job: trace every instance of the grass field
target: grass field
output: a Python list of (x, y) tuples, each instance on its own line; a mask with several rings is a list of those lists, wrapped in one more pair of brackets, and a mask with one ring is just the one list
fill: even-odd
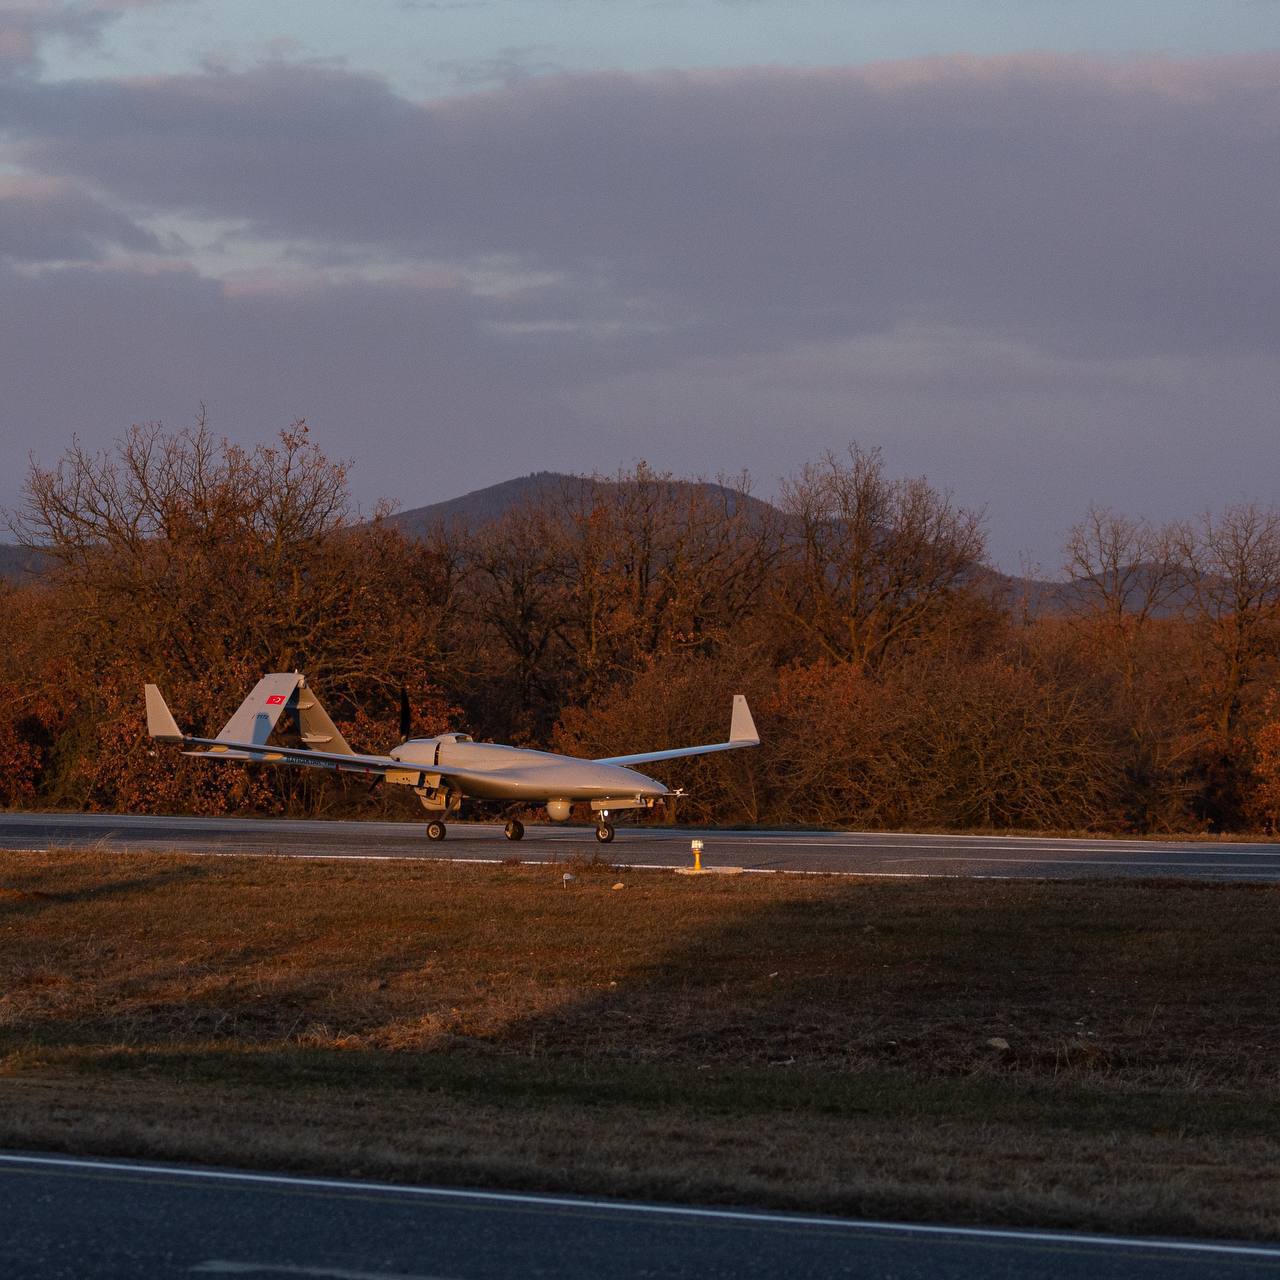
[(0, 1146), (188, 1159), (356, 1175), (957, 1221), (1280, 1239), (1280, 889), (1262, 887), (1123, 882), (875, 881), (817, 877), (681, 877), (580, 863), (566, 886), (562, 866), (345, 863), (66, 852), (4, 855), (0, 867)]

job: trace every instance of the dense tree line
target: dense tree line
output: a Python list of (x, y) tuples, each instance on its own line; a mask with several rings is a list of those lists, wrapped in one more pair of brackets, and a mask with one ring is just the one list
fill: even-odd
[(1065, 538), (1066, 583), (1045, 599), (1029, 599), (985, 567), (984, 519), (925, 481), (890, 478), (878, 453), (855, 447), (803, 467), (784, 484), (776, 506), (753, 498), (746, 477), (694, 482), (640, 467), (533, 499), (476, 528), (442, 527), (426, 538), (409, 537), (381, 510), (362, 515), (349, 499), (347, 464), (324, 455), (299, 422), (269, 445), (241, 449), (198, 424), (181, 432), (138, 426), (105, 455), (72, 445), (53, 468), (32, 467), (12, 528), (49, 566), (39, 579), (0, 585), (0, 803), (149, 811), (412, 812), (413, 797), (301, 771), (206, 765), (152, 749), (143, 727), (141, 684), (160, 682), (181, 722), (214, 732), (263, 670), (303, 670), (351, 741), (378, 752), (395, 744), (399, 689), (409, 690), (417, 734), (463, 727), (478, 737), (604, 756), (719, 737), (733, 691), (749, 694), (766, 742), (759, 750), (683, 761), (652, 770), (689, 790), (681, 814), (692, 820), (885, 826), (1159, 831), (1270, 828), (1280, 821), (1280, 514), (1249, 504), (1163, 527), (1095, 508)]

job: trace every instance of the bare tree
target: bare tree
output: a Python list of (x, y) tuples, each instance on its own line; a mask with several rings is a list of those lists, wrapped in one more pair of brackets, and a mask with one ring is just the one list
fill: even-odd
[(1259, 677), (1273, 668), (1280, 650), (1280, 512), (1248, 502), (1228, 506), (1219, 518), (1207, 513), (1184, 531), (1179, 548), (1190, 587), (1194, 612), (1203, 629), (1210, 663), (1206, 681), (1212, 706), (1211, 721), (1224, 742), (1236, 731), (1246, 689)]
[(512, 740), (538, 741), (548, 733), (560, 709), (562, 678), (566, 662), (563, 629), (563, 554), (555, 513), (536, 501), (515, 508), (464, 540), (468, 590), (464, 611), (472, 630), (465, 660), (478, 686), (465, 701), (476, 717), (474, 729)]
[(1184, 565), (1177, 552), (1185, 533), (1179, 526), (1156, 527), (1146, 520), (1127, 517), (1104, 506), (1090, 505), (1086, 519), (1072, 527), (1066, 539), (1064, 565), (1072, 586), (1069, 601), (1078, 612), (1107, 619), (1115, 628), (1140, 627), (1176, 603), (1186, 584)]
[(891, 480), (886, 476), (881, 453), (853, 444), (844, 459), (830, 452), (783, 485), (782, 499), (793, 547), (792, 563), (775, 598), (787, 622), (808, 637), (819, 654), (837, 662), (851, 661), (864, 669), (876, 669), (887, 656), (927, 630), (954, 597), (972, 583), (985, 555), (984, 514), (956, 506), (950, 494), (932, 487), (925, 479)]
[(582, 697), (595, 697), (620, 679), (632, 679), (656, 657), (711, 653), (763, 602), (771, 570), (781, 552), (775, 511), (751, 497), (749, 478), (681, 479), (640, 464), (611, 478), (592, 477), (577, 486), (576, 501), (566, 502), (559, 522), (564, 553), (566, 626), (582, 676)]
[[(64, 669), (65, 697), (76, 709), (66, 733), (75, 746), (51, 755), (70, 761), (67, 772), (82, 790), (66, 797), (94, 804), (211, 804), (222, 800), (227, 786), (185, 775), (168, 791), (174, 772), (155, 776), (142, 748), (140, 689), (144, 680), (163, 680), (177, 708), (202, 718), (225, 716), (263, 670), (303, 670), (319, 685), (339, 722), (359, 715), (365, 727), (392, 738), (399, 684), (412, 688), (421, 715), (442, 728), (445, 708), (433, 685), (439, 656), (442, 568), (432, 547), (411, 542), (379, 518), (357, 522), (348, 499), (345, 464), (328, 459), (297, 422), (275, 442), (247, 450), (214, 437), (202, 419), (191, 429), (169, 433), (158, 425), (135, 427), (109, 452), (93, 454), (75, 442), (53, 468), (31, 467), (23, 511), (12, 521), (26, 544), (44, 552), (53, 563), (45, 590)], [(315, 777), (279, 774), (269, 783), (278, 799), (327, 785)]]
[(193, 428), (169, 433), (159, 423), (133, 427), (111, 452), (92, 454), (76, 440), (53, 468), (30, 467), (23, 509), (10, 524), (23, 542), (52, 558), (56, 582), (77, 592), (81, 619), (128, 640), (149, 657), (179, 663), (192, 675), (229, 654), (252, 654), (271, 669), (290, 669), (306, 656), (301, 643), (318, 616), (332, 616), (344, 600), (313, 567), (328, 538), (350, 524), (345, 463), (329, 460), (309, 439), (304, 422), (282, 432), (278, 443), (248, 451), (213, 436), (202, 417)]

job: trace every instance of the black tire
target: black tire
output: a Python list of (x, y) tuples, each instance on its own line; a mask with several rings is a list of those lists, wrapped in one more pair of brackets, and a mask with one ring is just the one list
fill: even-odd
[(433, 820), (427, 824), (426, 830), (428, 839), (434, 842), (442, 841), (446, 835), (446, 825), (441, 821), (437, 820)]
[(518, 841), (522, 839), (525, 833), (523, 824), (518, 820), (514, 819), (507, 822), (504, 831), (506, 838), (511, 841)]
[(613, 826), (607, 823), (602, 823), (597, 827), (596, 834), (596, 838), (599, 843), (608, 843), (613, 841), (615, 832)]

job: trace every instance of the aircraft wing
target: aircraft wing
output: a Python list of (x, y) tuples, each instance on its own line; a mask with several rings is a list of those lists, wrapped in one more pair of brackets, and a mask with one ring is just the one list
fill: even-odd
[(204, 746), (207, 750), (183, 750), (187, 755), (305, 765), (368, 774), (407, 769), (405, 765), (391, 757), (323, 752), (307, 748), (272, 746), (218, 739), (184, 736), (181, 740), (183, 747)]
[[(410, 785), (437, 786), (442, 778), (464, 787), (475, 778), (483, 779), (489, 775), (466, 770), (427, 768), (384, 756), (319, 751), (311, 748), (279, 746), (221, 736), (212, 739), (183, 734), (174, 720), (157, 686), (148, 684), (146, 688), (146, 704), (149, 735), (155, 740), (182, 745), (186, 755), (225, 760), (243, 760), (323, 768), (369, 776), (383, 776), (387, 781)], [(207, 748), (203, 750), (192, 750), (193, 746)]]
[(385, 756), (323, 752), (307, 748), (267, 746), (187, 736), (181, 739), (183, 747), (206, 746), (207, 750), (183, 750), (185, 755), (225, 760), (243, 760), (270, 763), (280, 763), (354, 773), (366, 777), (382, 776), (386, 781), (404, 785), (437, 787), (443, 781), (454, 784), (467, 791), (470, 784), (491, 779), (492, 773), (452, 768), (445, 769), (409, 763)]
[(699, 755), (722, 751), (759, 746), (760, 739), (745, 696), (737, 693), (733, 700), (729, 740), (721, 743), (664, 750), (598, 759), (594, 763), (628, 766)]

